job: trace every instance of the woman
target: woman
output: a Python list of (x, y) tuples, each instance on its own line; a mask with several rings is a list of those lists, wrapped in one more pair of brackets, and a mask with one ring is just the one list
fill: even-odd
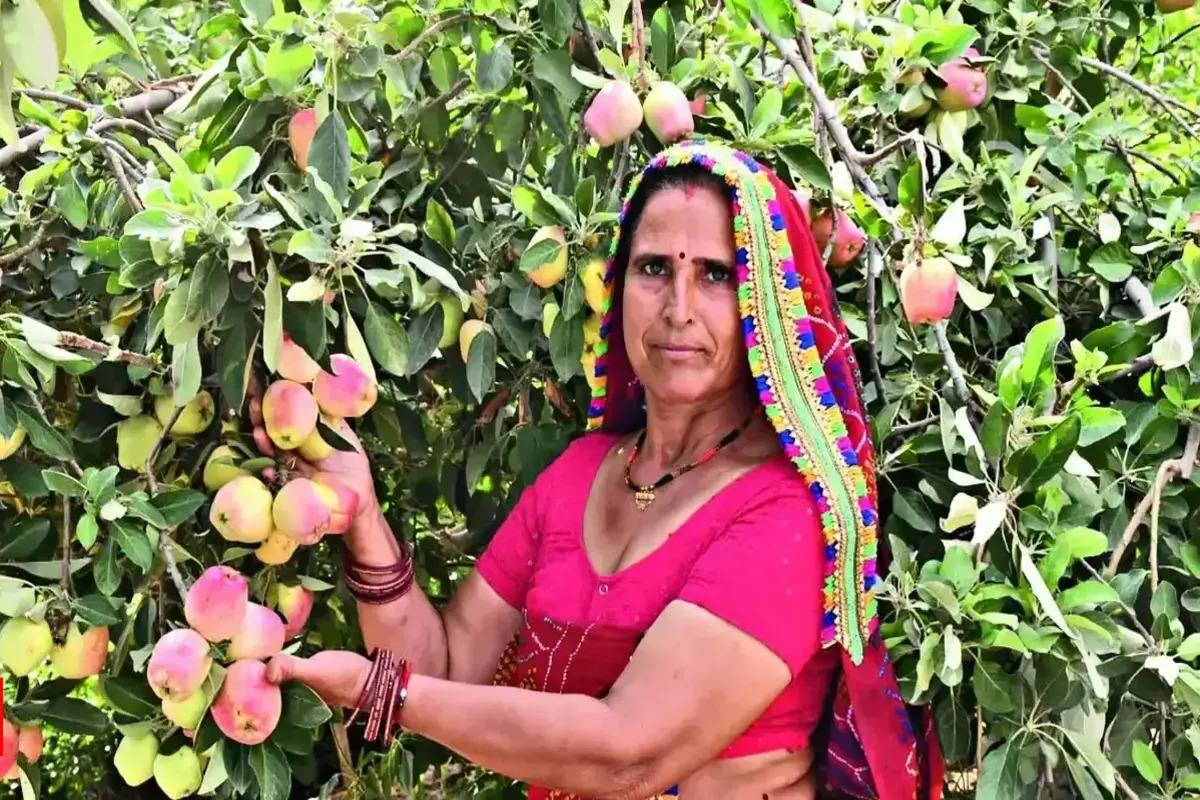
[(347, 584), (358, 597), (366, 645), (383, 650), (373, 661), (352, 653), (326, 652), (307, 659), (279, 655), (269, 668), (273, 681), (304, 680), (333, 705), (373, 707), (368, 736), (397, 724), (441, 743), (478, 765), (530, 784), (530, 798), (645, 798), (667, 793), (695, 800), (813, 798), (818, 794), (888, 798), (941, 797), (941, 758), (927, 717), (914, 729), (879, 640), (874, 600), (876, 533), (874, 459), (864, 421), (853, 355), (808, 225), (786, 184), (751, 158), (721, 145), (689, 142), (664, 150), (632, 184), (613, 248), (588, 434), (572, 444), (524, 494), (450, 604), (439, 612), (411, 581), (411, 562), (377, 510), (367, 461), (360, 454), (336, 454), (320, 466), (343, 474), (368, 500), (348, 535)]

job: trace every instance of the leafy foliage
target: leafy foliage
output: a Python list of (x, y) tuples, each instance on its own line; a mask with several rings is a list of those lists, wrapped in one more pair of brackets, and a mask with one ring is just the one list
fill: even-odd
[[(422, 582), (435, 600), (447, 597), (520, 492), (582, 426), (590, 391), (579, 361), (588, 340), (582, 267), (605, 248), (625, 178), (660, 144), (646, 131), (605, 150), (588, 141), (578, 120), (590, 97), (613, 75), (644, 88), (661, 77), (706, 100), (696, 132), (730, 141), (851, 214), (872, 240), (862, 258), (833, 277), (864, 366), (891, 554), (884, 631), (907, 699), (933, 706), (954, 789), (981, 797), (1185, 797), (1200, 785), (1200, 471), (1200, 385), (1193, 345), (1200, 322), (1200, 254), (1196, 173), (1194, 11), (1164, 16), (1147, 0), (849, 2), (592, 2), (376, 4), (298, 0), (160, 4), (40, 1), (0, 4), (0, 275), (0, 438), (25, 429), (27, 442), (0, 464), (0, 612), (112, 625), (115, 650), (99, 683), (6, 682), (12, 714), (77, 734), (152, 725), (171, 749), (185, 740), (164, 722), (140, 672), (155, 640), (183, 612), (167, 556), (186, 580), (219, 561), (253, 572), (256, 597), (283, 579), (336, 585), (336, 543), (306, 549), (282, 567), (265, 567), (209, 530), (200, 471), (220, 439), (252, 449), (244, 416), (249, 385), (278, 364), (285, 331), (327, 368), (330, 354), (345, 351), (380, 379), (380, 401), (360, 424), (393, 530), (415, 544)], [(331, 739), (339, 722), (290, 695), (281, 731), (256, 749), (221, 741), (207, 775), (222, 791), (288, 797), (292, 783), (335, 791), (342, 772), (359, 772), (350, 794), (380, 798), (398, 784), (426, 797), (500, 797), (508, 783), (464, 767), (424, 741), (339, 764)], [(221, 420), (197, 436), (152, 436), (144, 451), (121, 458), (121, 427), (171, 389), (179, 405), (207, 390), (220, 399)], [(899, 273), (932, 256), (948, 259), (958, 270), (958, 309), (939, 325), (910, 325), (899, 305)], [(937, 69), (971, 47), (989, 76), (987, 102), (965, 112), (939, 109)], [(357, 647), (353, 602), (334, 587), (316, 608), (303, 647)], [(556, 248), (525, 248), (539, 225), (565, 229), (570, 266), (565, 282), (543, 291), (527, 278)], [(318, 120), (301, 170), (288, 137), (293, 114), (311, 107)], [(490, 325), (462, 353), (456, 340), (461, 311)]]

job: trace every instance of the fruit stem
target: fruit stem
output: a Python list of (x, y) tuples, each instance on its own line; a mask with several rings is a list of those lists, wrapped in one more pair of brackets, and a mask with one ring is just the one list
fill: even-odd
[[(155, 463), (170, 431), (184, 410), (184, 406), (176, 406), (148, 456), (145, 465), (145, 471), (149, 495), (152, 499), (158, 492), (158, 483), (154, 471)], [(172, 580), (179, 594), (181, 600), (187, 597), (187, 586), (180, 572), (171, 547), (172, 539), (170, 530), (161, 530), (159, 538), (159, 547)]]

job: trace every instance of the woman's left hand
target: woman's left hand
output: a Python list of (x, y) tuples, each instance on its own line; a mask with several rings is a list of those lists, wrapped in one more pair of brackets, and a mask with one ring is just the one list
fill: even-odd
[(332, 650), (321, 652), (309, 658), (302, 658), (289, 655), (277, 655), (268, 662), (267, 679), (278, 686), (295, 679), (307, 685), (328, 704), (335, 707), (349, 708), (354, 706), (362, 694), (371, 665), (368, 659), (354, 652)]

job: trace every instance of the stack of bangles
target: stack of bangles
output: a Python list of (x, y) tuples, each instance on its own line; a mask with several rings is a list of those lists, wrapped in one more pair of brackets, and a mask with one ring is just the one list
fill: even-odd
[(386, 748), (391, 744), (397, 717), (403, 709), (407, 697), (408, 685), (413, 670), (406, 659), (397, 659), (391, 651), (376, 649), (371, 652), (372, 665), (367, 677), (364, 687), (346, 724), (350, 727), (363, 711), (368, 712), (364, 737), (368, 742), (379, 742), (381, 729), (383, 733), (382, 744)]
[(412, 587), (414, 575), (413, 559), (409, 550), (402, 544), (402, 557), (394, 563), (385, 567), (369, 566), (356, 561), (346, 549), (344, 554), (343, 565), (343, 577), (348, 590), (359, 602), (375, 605), (386, 604), (405, 596)]

